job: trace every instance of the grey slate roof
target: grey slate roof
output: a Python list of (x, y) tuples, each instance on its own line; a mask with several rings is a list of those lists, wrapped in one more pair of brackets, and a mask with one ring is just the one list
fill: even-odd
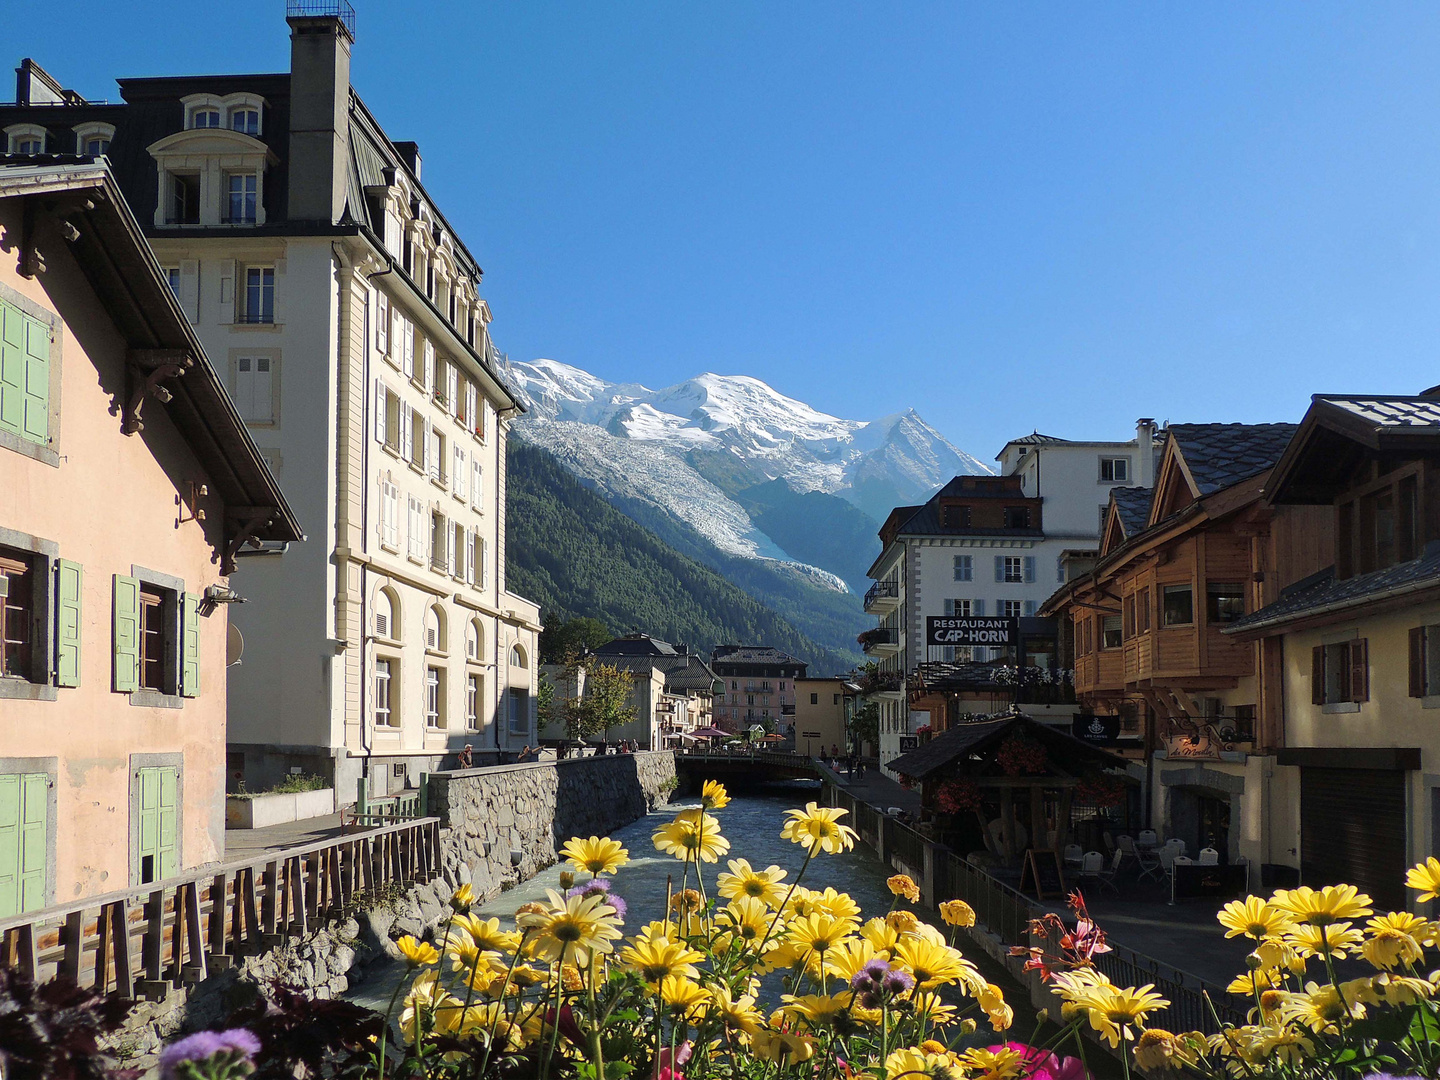
[(1315, 400), (1345, 411), (1377, 427), (1396, 428), (1440, 429), (1440, 400), (1432, 398), (1367, 395), (1363, 396), (1327, 396), (1318, 396)]
[(999, 481), (999, 477), (980, 477), (961, 475), (953, 478), (923, 505), (912, 508), (915, 512), (902, 522), (897, 531), (897, 535), (923, 535), (948, 534), (1014, 536), (1043, 535), (1041, 529), (989, 529), (966, 526), (951, 526), (943, 524), (940, 503), (941, 498), (983, 499), (988, 498), (1016, 500), (1025, 497), (1013, 488), (1007, 488), (998, 483), (973, 483), (986, 480)]
[(1335, 580), (1333, 566), (1291, 586), (1273, 603), (1239, 619), (1221, 632), (1230, 634), (1284, 624), (1301, 618), (1334, 610), (1342, 610), (1420, 589), (1440, 586), (1440, 544), (1431, 543), (1422, 558), (1342, 580)]
[(1177, 443), (1202, 497), (1255, 475), (1275, 465), (1299, 425), (1287, 423), (1253, 424), (1223, 424), (1170, 424), (1166, 430)]
[(1153, 487), (1132, 486), (1111, 488), (1111, 499), (1115, 505), (1122, 529), (1127, 537), (1133, 536), (1144, 529), (1149, 517), (1153, 493)]
[(632, 634), (616, 638), (598, 647), (594, 651), (597, 655), (606, 656), (632, 655), (637, 656), (666, 656), (670, 657), (681, 655), (675, 647), (668, 642), (643, 634)]
[(1023, 714), (1016, 713), (992, 719), (959, 724), (934, 737), (927, 743), (891, 761), (888, 767), (906, 776), (922, 779), (973, 753), (980, 754), (998, 746), (1004, 737), (1017, 729), (1034, 738), (1062, 763), (1061, 767), (1073, 773), (1092, 767), (1120, 767), (1125, 760), (1084, 742), (1053, 726), (1042, 724)]

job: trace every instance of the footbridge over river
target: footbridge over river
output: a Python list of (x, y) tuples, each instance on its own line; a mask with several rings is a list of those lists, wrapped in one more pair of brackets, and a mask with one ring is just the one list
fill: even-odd
[(678, 778), (688, 785), (697, 785), (707, 779), (715, 779), (734, 787), (780, 781), (822, 780), (822, 772), (816, 761), (806, 756), (786, 751), (719, 751), (689, 750), (675, 753), (675, 766)]

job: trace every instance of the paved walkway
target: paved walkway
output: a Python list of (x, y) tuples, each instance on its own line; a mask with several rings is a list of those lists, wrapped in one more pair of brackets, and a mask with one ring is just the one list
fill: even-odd
[[(265, 852), (285, 849), (324, 841), (341, 835), (341, 814), (334, 814), (256, 829), (226, 829), (224, 860), (247, 859)], [(350, 832), (363, 831), (353, 825)]]
[(921, 793), (917, 790), (906, 790), (897, 782), (885, 776), (878, 767), (870, 766), (866, 768), (863, 778), (854, 779), (845, 771), (831, 770), (820, 764), (822, 772), (853, 796), (884, 812), (891, 807), (898, 807), (913, 815), (918, 814), (921, 803)]

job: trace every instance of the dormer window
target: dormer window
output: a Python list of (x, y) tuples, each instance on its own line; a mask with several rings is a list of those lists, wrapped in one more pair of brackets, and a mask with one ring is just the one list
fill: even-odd
[(196, 109), (192, 114), (192, 120), (191, 127), (195, 129), (206, 129), (217, 128), (221, 127), (220, 112), (217, 108), (203, 107)]
[(227, 175), (227, 190), (228, 194), (225, 223), (230, 224), (255, 224), (257, 219), (258, 177), (255, 172), (232, 172)]
[(97, 157), (107, 154), (114, 134), (114, 125), (95, 122), (78, 125), (75, 130), (77, 153), (87, 156)]
[(8, 152), (12, 154), (39, 155), (45, 153), (47, 133), (43, 127), (31, 124), (20, 124), (5, 128), (8, 145)]
[(260, 114), (258, 109), (244, 107), (231, 110), (231, 129), (249, 135), (258, 137), (260, 130)]

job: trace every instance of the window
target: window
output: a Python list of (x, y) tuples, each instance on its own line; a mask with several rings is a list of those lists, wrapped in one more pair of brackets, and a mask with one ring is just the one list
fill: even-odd
[(107, 154), (114, 134), (114, 127), (109, 124), (97, 122), (89, 122), (75, 126), (76, 147), (77, 153), (86, 156), (98, 157)]
[(395, 618), (395, 605), (390, 592), (384, 589), (377, 591), (375, 602), (374, 627), (376, 636), (393, 640), (398, 639), (398, 629)]
[(955, 555), (953, 559), (953, 570), (954, 580), (967, 582), (973, 580), (973, 555)]
[(23, 155), (42, 155), (45, 151), (47, 132), (43, 127), (31, 124), (19, 124), (6, 129), (9, 139), (9, 153)]
[(1066, 582), (1066, 578), (1065, 557), (1062, 555), (1056, 557), (1057, 578), (1057, 582), (1062, 584)]
[(382, 382), (377, 382), (376, 387), (375, 420), (375, 439), (395, 454), (401, 453), (402, 444), (402, 413), (404, 407), (399, 397)]
[(462, 523), (457, 522), (452, 523), (451, 560), (450, 572), (453, 577), (462, 581), (466, 580), (470, 572), (467, 567), (470, 551), (470, 543), (468, 531)]
[(1368, 639), (1356, 638), (1347, 641), (1313, 647), (1312, 653), (1312, 703), (1320, 705), (1359, 703), (1368, 700)]
[(236, 360), (235, 402), (243, 421), (254, 424), (275, 424), (272, 370), (272, 359), (267, 357), (241, 357)]
[(518, 642), (512, 646), (510, 653), (510, 665), (519, 668), (525, 668), (528, 666), (526, 654), (524, 648)]
[(411, 466), (423, 473), (426, 471), (426, 455), (429, 446), (425, 421), (414, 409), (404, 407), (404, 423), (408, 431), (408, 439), (402, 439), (402, 444), (407, 444), (409, 459)]
[(257, 219), (258, 175), (253, 172), (228, 173), (227, 180), (228, 200), (224, 222), (231, 224), (255, 224)]
[(473, 430), (478, 395), (476, 385), (467, 378), (462, 377), (462, 384), (456, 419), (468, 430)]
[(220, 110), (216, 108), (198, 108), (192, 112), (192, 128), (200, 129), (221, 128), (221, 122)]
[(1136, 596), (1136, 613), (1138, 632), (1148, 632), (1151, 628), (1150, 590), (1148, 586), (1139, 590)]
[(381, 498), (380, 529), (380, 541), (383, 546), (395, 552), (399, 552), (400, 523), (399, 488), (387, 472), (380, 485)]
[(427, 340), (423, 344), (423, 387), (427, 393), (434, 393), (437, 398), (443, 398), (443, 391), (437, 388), (436, 375), (436, 356), (433, 344)]
[(273, 267), (248, 267), (245, 271), (245, 285), (242, 295), (243, 306), (239, 320), (244, 323), (267, 324), (274, 322), (275, 281), (275, 272)]
[(445, 382), (444, 400), (447, 404), (448, 410), (452, 417), (457, 415), (460, 410), (459, 402), (460, 392), (458, 367), (447, 360), (444, 364)]
[(1413, 470), (1396, 479), (1387, 477), (1381, 486), (1364, 492), (1358, 497), (1338, 504), (1336, 510), (1337, 576), (1342, 578), (1378, 570), (1416, 558), (1422, 550), (1418, 476)]
[(1120, 648), (1122, 644), (1122, 620), (1120, 616), (1108, 615), (1102, 618), (1102, 634), (1101, 645), (1102, 649), (1113, 649)]
[(1009, 618), (1017, 618), (1021, 616), (1022, 610), (1022, 602), (1017, 600), (1001, 600), (997, 602), (998, 612), (1001, 616)]
[(483, 699), (483, 676), (476, 673), (467, 674), (466, 696), (466, 726), (469, 731), (480, 731), (480, 706)]
[(426, 669), (425, 689), (426, 693), (426, 705), (425, 716), (427, 729), (439, 729), (444, 727), (443, 716), (443, 674), (441, 669), (431, 666)]
[(473, 585), (479, 588), (485, 588), (487, 576), (487, 542), (477, 529), (471, 533), (472, 552), (467, 580)]
[(468, 500), (468, 490), (470, 473), (467, 455), (464, 449), (458, 445), (453, 445), (452, 450), (452, 470), (451, 475), (453, 487), (453, 495), (463, 503)]
[(1245, 593), (1243, 585), (1236, 583), (1231, 584), (1209, 582), (1207, 586), (1207, 620), (1212, 624), (1233, 623), (1245, 614)]
[(1116, 458), (1101, 458), (1099, 463), (1100, 467), (1100, 482), (1126, 483), (1129, 479), (1129, 459), (1124, 457)]
[(375, 348), (383, 356), (388, 356), (390, 349), (390, 310), (388, 298), (386, 294), (377, 290), (376, 295), (375, 336)]
[(22, 441), (45, 447), (49, 445), (49, 432), (52, 332), (49, 325), (10, 302), (0, 299), (0, 431), (17, 437)]
[(179, 300), (181, 287), (180, 278), (181, 272), (179, 266), (173, 267), (166, 267), (162, 269), (163, 274), (174, 296)]
[[(113, 691), (130, 694), (141, 692), (170, 696), (197, 697), (200, 689), (200, 655), (199, 596), (182, 592), (184, 584), (175, 579), (166, 579), (170, 584), (115, 574), (113, 581), (113, 625), (112, 629)], [(134, 704), (155, 704), (148, 700), (138, 700)]]
[(50, 797), (51, 779), (46, 771), (0, 773), (0, 882), (6, 882), (0, 889), (0, 920), (43, 908), (47, 901), (48, 847), (53, 835), (53, 814)]
[(810, 705), (818, 705), (818, 693), (812, 693), (810, 696)]
[(1167, 585), (1162, 587), (1162, 625), (1166, 627), (1194, 624), (1193, 592), (1190, 583), (1181, 585)]
[(442, 651), (446, 649), (445, 626), (445, 618), (443, 610), (437, 605), (433, 605), (426, 611), (425, 628), (425, 642), (426, 648), (431, 650)]
[(481, 661), (481, 643), (483, 639), (483, 631), (477, 619), (472, 621), (467, 625), (466, 640), (466, 657), (468, 661), (477, 662)]
[(431, 480), (442, 487), (446, 484), (447, 476), (447, 466), (445, 454), (445, 437), (439, 429), (432, 426), (428, 429), (429, 445), (426, 452), (427, 471)]
[(1001, 567), (1001, 580), (1007, 583), (1023, 583), (1024, 579), (1023, 566), (1023, 557), (1000, 557), (1003, 561)]
[(375, 675), (375, 723), (377, 727), (395, 727), (399, 725), (399, 717), (393, 706), (393, 660), (382, 658), (376, 660)]
[(7, 548), (0, 548), (0, 640), (3, 644), (3, 651), (0, 655), (0, 677), (31, 680), (33, 672), (33, 649), (35, 642), (35, 594), (36, 578), (30, 553)]
[(471, 507), (480, 513), (484, 513), (483, 494), (483, 465), (477, 458), (471, 461), (470, 502)]
[(1409, 634), (1409, 696), (1421, 698), (1440, 695), (1440, 624), (1410, 628)]
[(951, 616), (969, 617), (974, 614), (972, 601), (968, 599), (945, 599), (944, 604), (944, 615)]
[(431, 519), (430, 558), (431, 568), (442, 573), (448, 573), (450, 564), (449, 545), (450, 534), (446, 518), (438, 512), (432, 512)]
[(236, 108), (231, 111), (231, 126), (232, 130), (256, 137), (260, 134), (260, 113), (258, 109), (250, 108)]
[(529, 695), (527, 690), (519, 688), (512, 688), (508, 693), (508, 727), (511, 735), (527, 735), (530, 729), (529, 718)]
[(423, 505), (420, 500), (413, 496), (408, 496), (407, 537), (407, 557), (418, 563), (424, 561), (427, 541), (426, 524)]
[(1005, 507), (1004, 512), (1004, 528), (1011, 529), (1026, 529), (1031, 528), (1031, 513), (1029, 507)]
[(169, 644), (168, 640), (165, 598), (158, 589), (148, 586), (142, 586), (140, 593), (140, 688), (160, 692), (166, 690), (165, 663)]
[(169, 212), (166, 218), (167, 224), (198, 224), (200, 219), (200, 178), (198, 174), (171, 173), (169, 177)]
[(942, 522), (945, 528), (957, 529), (970, 527), (972, 523), (972, 508), (968, 506), (945, 506), (942, 510)]

